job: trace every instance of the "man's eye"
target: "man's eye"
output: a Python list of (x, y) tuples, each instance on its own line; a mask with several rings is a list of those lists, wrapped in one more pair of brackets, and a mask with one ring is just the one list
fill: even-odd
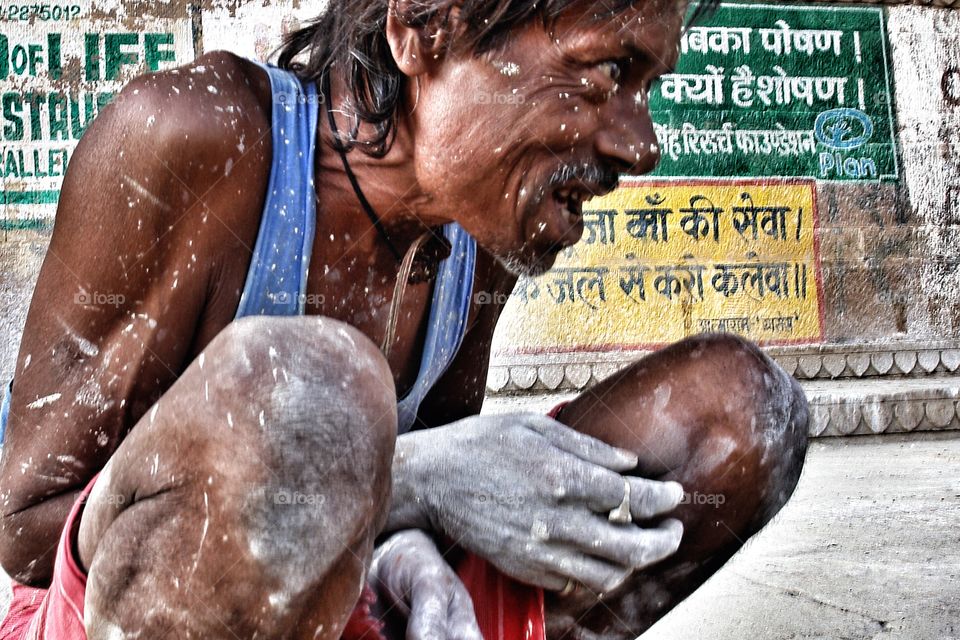
[(622, 73), (622, 67), (620, 62), (612, 60), (608, 61), (605, 61), (597, 65), (598, 70), (607, 78), (611, 81), (615, 83), (619, 81)]

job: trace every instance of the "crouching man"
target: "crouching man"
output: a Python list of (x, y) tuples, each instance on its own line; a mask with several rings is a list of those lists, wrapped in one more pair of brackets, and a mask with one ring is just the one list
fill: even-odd
[[(639, 361), (547, 416), (479, 416), (491, 338), (501, 308), (476, 302), (475, 291), (503, 300), (519, 276), (540, 274), (582, 236), (582, 202), (615, 189), (620, 174), (644, 175), (659, 159), (646, 98), (651, 83), (674, 63), (687, 6), (675, 0), (473, 0), (334, 0), (316, 23), (292, 35), (274, 68), (216, 51), (181, 69), (140, 77), (93, 123), (72, 158), (18, 356), (0, 472), (0, 562), (15, 581), (14, 598), (0, 638), (338, 638), (356, 622), (369, 633), (392, 632), (354, 613), (356, 608), (399, 612), (408, 638), (479, 638), (478, 612), (445, 552), (452, 546), (544, 599), (548, 637), (634, 638), (697, 588), (786, 503), (798, 480), (806, 447), (807, 405), (797, 384), (752, 344), (727, 334), (693, 337)], [(681, 502), (684, 491), (724, 500)], [(479, 99), (497, 95), (523, 95), (522, 102)], [(107, 292), (115, 305), (84, 304)]]

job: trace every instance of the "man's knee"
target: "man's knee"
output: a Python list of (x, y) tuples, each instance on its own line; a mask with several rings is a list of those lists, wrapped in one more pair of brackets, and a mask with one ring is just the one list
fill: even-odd
[[(225, 382), (232, 384), (231, 373), (242, 384), (253, 387), (253, 391), (287, 386), (296, 377), (295, 385), (310, 386), (327, 391), (322, 395), (331, 397), (339, 393), (362, 396), (382, 409), (395, 406), (394, 385), (388, 363), (374, 343), (356, 328), (333, 319), (311, 316), (294, 317), (249, 317), (232, 322), (209, 344), (196, 363), (202, 371), (206, 363), (212, 363), (220, 376), (228, 378)], [(288, 399), (295, 401), (300, 399), (294, 395)]]
[(761, 461), (766, 472), (766, 482), (761, 488), (761, 506), (750, 525), (752, 529), (758, 530), (771, 520), (790, 498), (800, 478), (808, 444), (809, 407), (805, 394), (797, 381), (777, 367), (779, 373), (789, 381), (774, 392), (768, 401), (768, 411), (759, 414), (761, 431), (763, 438)]
[[(396, 431), (395, 395), (389, 369), (374, 345), (355, 330), (338, 322), (313, 318), (258, 318), (236, 322), (220, 334), (131, 432), (112, 459), (83, 515), (80, 532), (81, 557), (91, 570), (91, 588), (103, 616), (114, 610), (105, 603), (137, 599), (171, 573), (190, 580), (194, 591), (225, 598), (246, 611), (228, 626), (247, 631), (264, 626), (260, 611), (282, 623), (294, 604), (319, 593), (320, 586), (355, 589), (389, 501), (391, 464)], [(149, 592), (176, 611), (190, 606), (177, 588)], [(237, 585), (260, 584), (227, 594), (214, 586), (226, 563)], [(99, 554), (98, 548), (121, 548), (135, 544), (147, 553), (120, 557), (116, 553)], [(123, 576), (143, 576), (138, 583)]]
[[(233, 413), (226, 417), (227, 426), (252, 450), (257, 462), (250, 471), (263, 482), (254, 482), (253, 494), (260, 500), (246, 499), (245, 506), (251, 527), (264, 527), (265, 541), (274, 547), (281, 529), (304, 532), (317, 524), (318, 514), (356, 521), (360, 530), (369, 519), (364, 510), (382, 507), (390, 496), (390, 469), (396, 435), (396, 399), (392, 375), (385, 359), (373, 343), (355, 328), (331, 319), (314, 317), (250, 318), (233, 323), (208, 346), (203, 367), (213, 367), (209, 377), (226, 386), (227, 398), (244, 398), (240, 404), (229, 400)], [(217, 457), (229, 454), (230, 445), (225, 445), (227, 450), (213, 453)]]
[(764, 526), (787, 502), (798, 482), (806, 452), (809, 411), (806, 398), (801, 386), (755, 344), (731, 334), (710, 334), (691, 339), (690, 351), (691, 357), (711, 359), (716, 365), (709, 368), (716, 384), (714, 401), (721, 410), (702, 442), (700, 454), (692, 463), (705, 465), (699, 472), (707, 474), (706, 483), (715, 485), (714, 503), (730, 501), (738, 505), (740, 514), (753, 514), (742, 523), (741, 535), (751, 535)]
[[(205, 402), (220, 410), (219, 404), (232, 406), (228, 427), (240, 420), (253, 424), (258, 435), (265, 434), (267, 443), (282, 447), (286, 439), (308, 437), (302, 432), (318, 429), (324, 433), (332, 423), (350, 428), (343, 433), (352, 443), (365, 442), (363, 452), (368, 454), (385, 447), (391, 451), (396, 434), (396, 397), (391, 371), (385, 359), (373, 342), (352, 326), (328, 318), (310, 317), (271, 318), (267, 317), (250, 317), (233, 322), (210, 343), (177, 384), (196, 390), (201, 384)], [(181, 394), (187, 403), (191, 401), (189, 394)]]

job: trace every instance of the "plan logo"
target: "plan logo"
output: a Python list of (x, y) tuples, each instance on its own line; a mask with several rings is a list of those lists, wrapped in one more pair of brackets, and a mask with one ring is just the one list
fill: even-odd
[(859, 110), (850, 108), (839, 108), (820, 113), (815, 122), (814, 133), (818, 142), (832, 151), (819, 153), (820, 178), (831, 179), (876, 179), (878, 173), (875, 161), (868, 157), (851, 157), (843, 153), (854, 151), (864, 146), (873, 136), (874, 128), (871, 118), (865, 113)]
[(860, 148), (869, 141), (873, 134), (874, 128), (871, 118), (860, 110), (848, 108), (841, 108), (822, 112), (815, 121), (815, 136), (820, 143), (829, 148), (836, 150), (852, 150)]

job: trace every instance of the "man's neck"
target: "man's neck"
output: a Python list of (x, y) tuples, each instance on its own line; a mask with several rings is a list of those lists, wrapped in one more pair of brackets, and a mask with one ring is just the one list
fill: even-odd
[[(315, 184), (323, 216), (318, 216), (317, 233), (342, 237), (347, 244), (353, 245), (369, 257), (386, 251), (399, 260), (420, 235), (447, 221), (428, 214), (429, 196), (420, 189), (414, 170), (413, 146), (405, 121), (398, 119), (395, 137), (388, 153), (381, 158), (365, 154), (360, 143), (344, 156), (369, 207), (363, 207), (361, 197), (351, 183), (341, 155), (334, 146), (334, 137), (325, 114), (321, 114), (318, 139), (318, 154)], [(352, 122), (334, 107), (338, 131), (351, 131)], [(334, 100), (335, 105), (342, 104), (342, 100)]]

